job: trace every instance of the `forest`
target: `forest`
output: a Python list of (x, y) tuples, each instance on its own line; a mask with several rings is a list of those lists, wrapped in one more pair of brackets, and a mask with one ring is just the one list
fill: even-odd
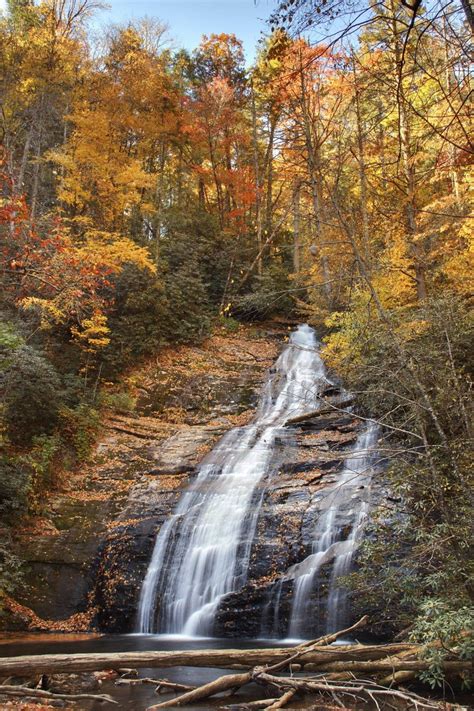
[[(293, 0), (274, 2), (274, 10), (250, 67), (240, 38), (226, 33), (205, 35), (193, 52), (174, 47), (171, 28), (154, 17), (110, 26), (98, 37), (93, 23), (100, 6), (95, 0), (9, 0), (0, 23), (0, 608), (22, 587), (23, 567), (14, 546), (17, 529), (43, 512), (44, 501), (55, 488), (57, 471), (77, 470), (87, 462), (99, 437), (104, 410), (133, 410), (130, 396), (121, 385), (125, 373), (165, 349), (202, 343), (217, 331), (227, 334), (273, 322), (308, 322), (320, 336), (324, 363), (356, 397), (360, 413), (382, 426), (386, 475), (394, 497), (403, 501), (403, 515), (392, 521), (380, 510), (374, 515), (350, 582), (357, 608), (394, 634), (407, 634), (413, 643), (445, 642), (433, 648), (424, 679), (433, 686), (443, 681), (443, 662), (454, 645), (464, 659), (472, 653), (472, 559), (470, 555), (472, 508), (471, 390), (472, 366), (472, 184), (473, 180), (472, 63), (474, 16), (469, 0), (439, 0), (425, 5), (416, 0)], [(330, 25), (324, 40), (314, 40), (314, 31)]]

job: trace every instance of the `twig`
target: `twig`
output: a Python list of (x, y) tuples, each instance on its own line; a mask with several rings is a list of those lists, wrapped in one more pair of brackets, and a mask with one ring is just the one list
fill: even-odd
[(155, 679), (147, 677), (143, 678), (125, 679), (119, 679), (114, 683), (117, 685), (127, 685), (152, 684), (156, 686), (155, 693), (166, 693), (170, 690), (179, 691), (192, 691), (197, 687), (173, 682), (166, 679)]

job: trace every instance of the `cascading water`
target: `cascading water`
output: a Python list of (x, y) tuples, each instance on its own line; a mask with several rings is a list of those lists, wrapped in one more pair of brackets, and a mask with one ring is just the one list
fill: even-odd
[(138, 613), (139, 631), (143, 633), (155, 632), (191, 635), (211, 635), (216, 611), (222, 598), (245, 584), (254, 534), (263, 493), (258, 485), (269, 472), (277, 433), (288, 418), (318, 408), (320, 391), (329, 383), (322, 360), (319, 355), (314, 330), (303, 324), (294, 332), (275, 365), (266, 384), (257, 416), (251, 425), (234, 429), (227, 433), (202, 464), (195, 482), (183, 496), (174, 514), (162, 527), (157, 537), (151, 561), (141, 590)]
[(352, 505), (350, 513), (351, 525), (350, 534), (337, 552), (332, 569), (327, 604), (327, 632), (334, 632), (343, 627), (348, 617), (348, 589), (339, 582), (351, 571), (355, 552), (359, 547), (366, 522), (369, 509), (370, 485), (372, 469), (376, 455), (375, 450), (378, 438), (379, 428), (375, 423), (369, 423), (363, 432), (359, 435), (353, 452), (345, 463), (343, 478), (339, 485), (344, 487), (344, 496), (350, 498)]
[[(370, 484), (378, 434), (378, 426), (370, 421), (358, 436), (354, 446), (334, 484), (317, 494), (313, 513), (316, 523), (313, 533), (313, 544), (311, 554), (288, 570), (285, 576), (273, 587), (267, 607), (273, 610), (271, 629), (273, 633), (280, 628), (280, 607), (283, 585), (288, 581), (293, 581), (293, 592), (287, 637), (293, 638), (305, 638), (324, 631), (331, 632), (341, 628), (347, 619), (347, 590), (339, 580), (351, 570), (354, 555), (359, 545), (369, 507)], [(318, 591), (319, 579), (324, 564), (332, 563), (324, 615), (315, 615), (314, 593)]]

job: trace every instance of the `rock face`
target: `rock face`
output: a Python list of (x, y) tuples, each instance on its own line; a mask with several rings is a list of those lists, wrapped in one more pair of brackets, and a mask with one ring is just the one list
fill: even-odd
[(24, 584), (16, 596), (18, 603), (33, 611), (32, 615), (2, 618), (0, 625), (7, 629), (78, 629), (69, 619), (79, 611), (98, 609), (96, 620), (105, 629), (124, 631), (133, 629), (137, 591), (149, 560), (156, 531), (172, 510), (205, 454), (228, 428), (247, 421), (252, 415), (265, 374), (276, 356), (287, 328), (273, 325), (268, 328), (243, 328), (236, 334), (218, 333), (200, 346), (164, 350), (158, 358), (133, 374), (132, 388), (137, 394), (137, 408), (134, 414), (107, 413), (102, 436), (92, 461), (79, 471), (65, 473), (56, 491), (44, 504), (44, 517), (18, 533), (15, 552), (25, 563)]
[[(268, 480), (263, 484), (264, 498), (253, 549), (249, 579), (245, 589), (226, 597), (219, 609), (216, 622), (216, 635), (226, 637), (263, 637), (268, 636), (285, 637), (288, 629), (294, 581), (288, 580), (282, 582), (279, 598), (278, 620), (273, 618), (274, 609), (271, 604), (275, 581), (282, 580), (290, 567), (305, 559), (312, 551), (315, 518), (322, 513), (316, 501), (319, 494), (334, 483), (360, 427), (360, 421), (353, 417), (336, 413), (311, 424), (292, 426), (281, 440), (279, 450), (275, 455), (278, 464)], [(319, 588), (313, 609), (325, 607), (330, 566), (326, 565), (319, 574), (323, 581)]]
[(94, 602), (98, 608), (97, 622), (100, 628), (108, 631), (127, 632), (134, 629), (138, 593), (150, 559), (157, 531), (175, 508), (182, 492), (190, 482), (204, 453), (212, 446), (225, 429), (222, 425), (184, 425), (159, 446), (148, 445), (142, 455), (146, 455), (149, 465), (130, 490), (121, 512), (110, 525), (108, 533), (100, 545), (96, 559)]
[[(253, 499), (263, 501), (257, 523), (247, 580), (244, 586), (223, 598), (216, 614), (213, 634), (222, 637), (286, 636), (295, 584), (287, 572), (314, 552), (315, 521), (325, 515), (332, 502), (323, 492), (329, 492), (336, 486), (348, 455), (354, 445), (363, 426), (359, 418), (339, 408), (342, 393), (333, 385), (326, 401), (337, 405), (336, 409), (324, 408), (318, 416), (281, 429), (277, 437), (265, 478), (259, 483)], [(173, 446), (181, 438), (175, 435), (160, 448), (161, 463), (154, 475), (159, 477), (159, 482), (141, 482), (131, 490), (127, 505), (117, 522), (139, 511), (144, 520), (118, 529), (114, 538), (111, 534), (102, 551), (96, 599), (100, 610), (99, 621), (101, 628), (111, 631), (127, 631), (135, 628), (139, 593), (152, 553), (157, 533), (174, 509), (184, 489), (192, 480), (194, 473), (186, 459), (174, 458)], [(334, 551), (321, 565), (318, 588), (312, 591), (314, 617), (323, 619), (330, 587), (330, 579), (334, 558)], [(351, 535), (351, 516), (354, 503), (350, 498), (334, 524), (339, 527), (336, 538), (343, 544)], [(179, 471), (182, 475), (178, 483), (165, 488), (164, 480), (171, 468), (175, 477)], [(199, 425), (194, 428), (198, 442), (211, 427)], [(104, 584), (109, 574), (118, 588)], [(185, 438), (179, 452), (185, 452), (189, 439)], [(278, 595), (278, 615), (275, 611), (275, 588)], [(166, 461), (170, 451), (173, 462)], [(308, 624), (308, 631), (316, 626)]]
[[(157, 532), (175, 508), (184, 489), (190, 484), (202, 459), (229, 427), (246, 423), (253, 413), (265, 374), (274, 361), (287, 329), (272, 327), (259, 332), (214, 337), (201, 348), (180, 349), (176, 362), (168, 352), (134, 378), (139, 397), (136, 415), (110, 414), (93, 463), (70, 479), (68, 489), (49, 504), (56, 532), (25, 539), (23, 553), (30, 567), (29, 586), (19, 602), (32, 608), (39, 616), (60, 620), (88, 607), (94, 610), (93, 624), (103, 631), (124, 633), (135, 630), (138, 596), (152, 553)], [(284, 577), (289, 569), (312, 553), (315, 518), (323, 514), (324, 498), (320, 494), (333, 485), (361, 427), (360, 419), (337, 409), (280, 430), (266, 479), (259, 484), (263, 501), (252, 552), (246, 587), (224, 598), (217, 613), (214, 633), (223, 637), (255, 637), (272, 634), (284, 636), (288, 626), (294, 582)], [(315, 594), (314, 609), (326, 604), (331, 561), (321, 567), (319, 588)], [(281, 581), (279, 612), (280, 627), (276, 626), (270, 601), (277, 581)], [(336, 385), (326, 395), (336, 403), (340, 393)], [(377, 499), (384, 494), (376, 482), (373, 495)], [(342, 540), (351, 532), (341, 530)]]

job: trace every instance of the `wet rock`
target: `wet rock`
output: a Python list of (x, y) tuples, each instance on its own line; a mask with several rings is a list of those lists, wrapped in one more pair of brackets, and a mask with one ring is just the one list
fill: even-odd
[(161, 445), (156, 447), (151, 447), (149, 451), (150, 458), (156, 464), (148, 474), (173, 474), (193, 471), (199, 460), (196, 454), (200, 447), (208, 448), (211, 442), (217, 438), (225, 430), (221, 427), (197, 426), (190, 427), (188, 426), (181, 429)]
[[(248, 408), (249, 403), (256, 401), (262, 376), (268, 363), (264, 360), (259, 366), (251, 356), (251, 365), (246, 361), (244, 373), (228, 379), (228, 370), (218, 377), (210, 374), (188, 380), (167, 396), (163, 382), (148, 388), (147, 400), (142, 401), (141, 408), (148, 415), (162, 411), (165, 403), (176, 406), (180, 404), (187, 412), (188, 423), (177, 425), (167, 438), (150, 442), (140, 454), (148, 465), (131, 489), (123, 506), (106, 538), (102, 543), (96, 557), (94, 603), (98, 609), (96, 620), (101, 630), (113, 632), (129, 632), (135, 628), (140, 588), (150, 560), (156, 537), (165, 520), (172, 514), (183, 492), (195, 475), (197, 466), (223, 433), (234, 424), (227, 415), (237, 414)], [(154, 420), (148, 416), (140, 420)]]
[(133, 632), (135, 624), (137, 604), (140, 588), (150, 560), (156, 534), (166, 514), (160, 519), (146, 519), (133, 524), (125, 524), (114, 529), (102, 544), (98, 553), (95, 571), (94, 604), (97, 608), (96, 624), (101, 630), (109, 632)]
[[(185, 375), (174, 391), (161, 375), (141, 392), (140, 413), (134, 417), (114, 416), (110, 418), (110, 429), (98, 451), (98, 459), (90, 478), (91, 491), (110, 498), (77, 502), (73, 507), (58, 499), (56, 517), (59, 536), (33, 540), (26, 556), (31, 566), (31, 594), (23, 599), (44, 616), (62, 618), (78, 610), (88, 601), (97, 608), (96, 623), (100, 630), (112, 632), (132, 632), (135, 628), (139, 593), (152, 553), (155, 540), (163, 524), (173, 512), (184, 491), (192, 482), (199, 464), (221, 435), (237, 421), (233, 418), (255, 402), (268, 361), (258, 362), (250, 355), (243, 370), (228, 377), (225, 367), (219, 377), (208, 372), (198, 377)], [(238, 591), (225, 597), (216, 614), (214, 634), (224, 637), (253, 637), (271, 633), (286, 636), (294, 584), (287, 571), (312, 554), (315, 526), (330, 504), (330, 490), (361, 425), (351, 413), (334, 412), (282, 430), (276, 436), (273, 457), (266, 477), (256, 492), (256, 498), (261, 504), (246, 580)], [(312, 601), (316, 616), (326, 605), (330, 565), (325, 565)], [(341, 508), (336, 523), (341, 541), (348, 537), (347, 516), (353, 503), (349, 498)], [(185, 413), (179, 423), (164, 422), (160, 419), (167, 407), (180, 407)], [(274, 625), (272, 602), (275, 585), (280, 585), (279, 630)], [(327, 390), (327, 396), (337, 397), (341, 390), (336, 386)], [(318, 620), (308, 620), (308, 629), (315, 632)], [(387, 488), (382, 496), (389, 501), (390, 493)]]

